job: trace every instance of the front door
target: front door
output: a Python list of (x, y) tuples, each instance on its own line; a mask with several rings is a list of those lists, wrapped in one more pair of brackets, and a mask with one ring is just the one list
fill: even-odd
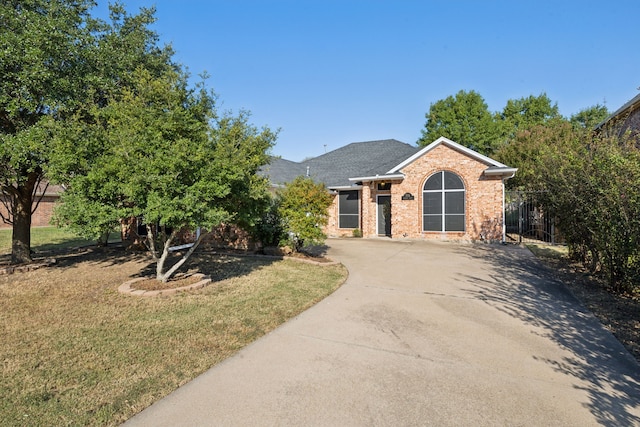
[(391, 236), (391, 195), (379, 195), (377, 198), (377, 234), (385, 236)]

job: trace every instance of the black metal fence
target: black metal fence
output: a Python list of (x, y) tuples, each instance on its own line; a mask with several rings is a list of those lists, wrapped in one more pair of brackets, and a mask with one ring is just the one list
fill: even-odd
[(545, 210), (540, 197), (543, 193), (537, 192), (507, 191), (505, 194), (505, 211), (506, 241), (514, 243), (532, 242), (554, 244), (552, 245), (563, 243), (562, 238), (555, 226), (554, 219)]

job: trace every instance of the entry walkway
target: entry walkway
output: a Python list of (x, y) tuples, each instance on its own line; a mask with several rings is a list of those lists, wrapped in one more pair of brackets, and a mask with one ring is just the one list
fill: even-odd
[(611, 334), (538, 264), (526, 249), (514, 247), (378, 240), (349, 239), (328, 241), (330, 257), (343, 262), (351, 273), (346, 283), (331, 296), (132, 418), (125, 426), (453, 426), (538, 425), (543, 426), (640, 425), (640, 366)]

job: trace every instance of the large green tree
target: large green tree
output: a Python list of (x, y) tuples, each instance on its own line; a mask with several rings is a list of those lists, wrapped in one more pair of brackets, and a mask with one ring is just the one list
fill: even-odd
[(442, 136), (446, 137), (465, 146), (484, 154), (491, 154), (499, 138), (498, 128), (493, 116), (489, 111), (486, 103), (480, 94), (474, 91), (467, 92), (462, 90), (455, 95), (431, 104), (429, 111), (425, 116), (427, 120), (421, 137), (418, 141), (418, 145), (425, 146)]
[[(172, 66), (169, 61), (171, 48), (157, 48), (157, 36), (147, 28), (153, 19), (153, 9), (142, 9), (139, 15), (128, 16), (120, 4), (111, 6), (111, 20), (110, 24), (91, 18), (89, 11), (96, 3), (91, 0), (12, 0), (0, 2), (0, 149), (0, 195), (10, 214), (2, 219), (12, 225), (12, 262), (30, 262), (30, 234), (31, 216), (37, 205), (36, 194), (39, 186), (47, 178), (64, 180), (61, 171), (77, 170), (85, 166), (69, 156), (64, 164), (60, 155), (55, 162), (55, 171), (51, 170), (55, 151), (52, 141), (54, 135), (64, 129), (70, 117), (80, 120), (92, 120), (93, 115), (86, 112), (96, 106), (105, 106), (127, 85), (133, 70), (140, 66), (161, 71)], [(99, 147), (84, 146), (85, 139), (76, 139), (71, 144), (83, 145), (82, 149), (89, 153), (98, 151)]]
[[(134, 82), (132, 88), (123, 90), (120, 98), (103, 107), (94, 109), (93, 125), (79, 124), (86, 138), (94, 138), (93, 144), (102, 146), (101, 154), (90, 153), (91, 164), (86, 173), (69, 178), (69, 188), (57, 213), (58, 220), (80, 230), (86, 235), (98, 236), (123, 217), (142, 217), (147, 227), (146, 243), (156, 263), (156, 279), (166, 281), (189, 258), (204, 236), (204, 232), (179, 261), (169, 268), (165, 267), (169, 251), (182, 230), (200, 227), (206, 231), (221, 223), (231, 221), (248, 226), (267, 201), (266, 181), (256, 175), (257, 169), (268, 161), (267, 153), (277, 136), (267, 128), (259, 130), (249, 124), (247, 114), (217, 116), (213, 96), (202, 83), (191, 89), (187, 86), (187, 74), (171, 70), (159, 77), (140, 67), (131, 76)], [(77, 133), (71, 131), (60, 144), (72, 150), (69, 155), (83, 156), (71, 147)]]
[(508, 101), (499, 117), (506, 140), (514, 137), (517, 131), (525, 130), (537, 125), (548, 123), (553, 120), (562, 119), (557, 103), (553, 103), (545, 93), (538, 96), (530, 96)]
[(606, 106), (601, 105), (597, 104), (597, 105), (580, 110), (579, 112), (571, 116), (570, 121), (573, 125), (580, 128), (589, 129), (594, 129), (596, 125), (604, 121), (610, 114)]
[(30, 262), (30, 236), (31, 216), (37, 189), (43, 178), (50, 152), (50, 121), (58, 117), (61, 111), (76, 99), (82, 96), (87, 59), (85, 55), (87, 46), (91, 45), (91, 29), (88, 11), (93, 2), (87, 1), (14, 0), (0, 2), (0, 94), (0, 192), (9, 210), (9, 216), (3, 220), (13, 225), (12, 242), (12, 262)]

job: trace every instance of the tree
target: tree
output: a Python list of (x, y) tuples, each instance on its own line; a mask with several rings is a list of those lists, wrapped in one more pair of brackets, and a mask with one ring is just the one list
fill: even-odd
[(12, 225), (12, 262), (30, 262), (30, 236), (31, 216), (35, 201), (35, 193), (43, 177), (49, 155), (48, 141), (50, 137), (49, 124), (58, 112), (78, 96), (85, 59), (83, 50), (89, 42), (90, 28), (86, 25), (91, 1), (55, 1), (33, 0), (28, 2), (16, 1), (5, 1), (0, 4), (0, 76), (0, 161), (3, 166), (0, 172), (0, 194), (8, 205), (10, 216), (2, 219)]
[(509, 145), (503, 147), (496, 153), (501, 161), (511, 162), (519, 167), (517, 184), (523, 189), (539, 191), (540, 207), (554, 218), (569, 247), (571, 256), (580, 261), (593, 272), (602, 272), (609, 282), (611, 289), (617, 292), (632, 291), (637, 285), (637, 279), (640, 275), (640, 182), (640, 152), (631, 140), (626, 140), (616, 137), (595, 137), (589, 128), (577, 127), (568, 122), (556, 121), (518, 132)]
[(574, 126), (585, 129), (593, 129), (597, 125), (605, 120), (609, 115), (608, 109), (604, 106), (599, 104), (594, 106), (586, 108), (571, 116), (570, 121)]
[(328, 209), (332, 202), (331, 198), (324, 184), (316, 183), (310, 178), (300, 176), (286, 185), (285, 189), (279, 194), (278, 207), (278, 212), (284, 223), (284, 227), (295, 250), (299, 250), (303, 247), (322, 243), (326, 237), (321, 228), (326, 225), (328, 220)]
[[(131, 89), (124, 89), (121, 98), (94, 110), (96, 132), (84, 132), (95, 137), (102, 145), (102, 155), (91, 154), (92, 162), (87, 174), (74, 176), (69, 183), (69, 194), (58, 213), (60, 220), (84, 230), (86, 234), (102, 232), (94, 223), (77, 221), (85, 211), (104, 222), (105, 227), (123, 217), (142, 217), (147, 229), (146, 243), (156, 263), (156, 279), (166, 282), (190, 256), (204, 237), (204, 232), (179, 261), (167, 270), (165, 265), (170, 249), (181, 230), (201, 227), (206, 230), (227, 221), (249, 222), (254, 210), (267, 200), (265, 179), (256, 176), (257, 169), (268, 161), (267, 152), (273, 144), (276, 134), (265, 128), (260, 131), (247, 123), (247, 114), (217, 116), (214, 103), (214, 95), (207, 91), (203, 81), (193, 89), (188, 89), (186, 73), (172, 71), (156, 78), (146, 69), (140, 68), (131, 75), (135, 83)], [(70, 141), (62, 141), (60, 146), (71, 146)]]
[(425, 116), (427, 120), (421, 137), (418, 141), (418, 145), (425, 146), (442, 136), (446, 137), (483, 154), (491, 154), (498, 141), (499, 134), (493, 115), (489, 112), (488, 107), (481, 95), (474, 91), (466, 92), (461, 90), (455, 95), (431, 104), (429, 111)]
[(518, 130), (524, 130), (536, 125), (548, 123), (553, 120), (562, 118), (557, 107), (557, 103), (553, 104), (546, 94), (543, 93), (537, 97), (532, 95), (514, 100), (508, 100), (504, 108), (500, 117), (505, 124), (507, 137), (513, 137)]
[(574, 151), (582, 142), (577, 131), (565, 121), (555, 121), (546, 125), (540, 124), (523, 130), (519, 130), (509, 142), (500, 146), (493, 155), (495, 159), (510, 166), (518, 168), (518, 173), (506, 183), (511, 189), (515, 188), (540, 191), (545, 191), (547, 183), (543, 178), (549, 171), (544, 167), (543, 160), (551, 155), (550, 150), (555, 149), (559, 150), (571, 143)]
[[(0, 2), (0, 76), (0, 161), (4, 167), (0, 171), (0, 195), (11, 213), (4, 221), (12, 224), (12, 263), (30, 262), (30, 229), (32, 212), (37, 208), (36, 191), (45, 178), (54, 179), (59, 171), (70, 171), (85, 166), (73, 157), (51, 159), (55, 155), (52, 141), (55, 133), (63, 129), (69, 117), (75, 117), (75, 122), (93, 118), (87, 111), (95, 106), (104, 106), (126, 85), (134, 68), (143, 64), (148, 69), (165, 69), (172, 66), (168, 61), (171, 52), (170, 48), (158, 48), (156, 35), (146, 28), (153, 20), (153, 9), (142, 9), (140, 15), (128, 16), (121, 5), (111, 6), (112, 25), (91, 18), (88, 10), (95, 5), (93, 0), (41, 0), (13, 1)], [(99, 147), (84, 146), (84, 139), (77, 139), (72, 142), (81, 146), (75, 151), (99, 151)], [(55, 162), (57, 171), (50, 170)]]

